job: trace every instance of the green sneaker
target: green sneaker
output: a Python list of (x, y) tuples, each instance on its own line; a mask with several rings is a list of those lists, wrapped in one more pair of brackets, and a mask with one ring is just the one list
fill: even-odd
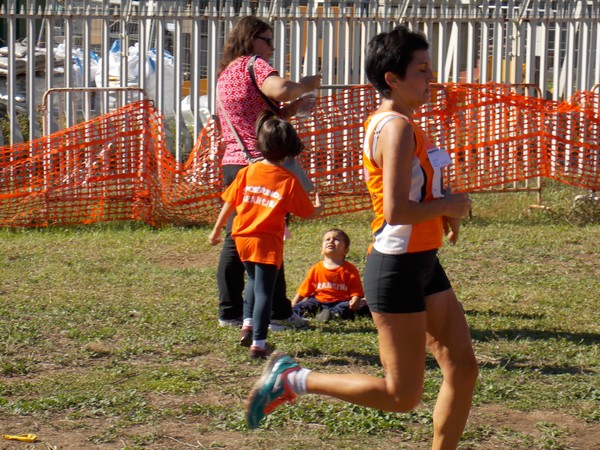
[(300, 370), (300, 365), (293, 359), (289, 356), (279, 351), (275, 351), (270, 357), (260, 379), (255, 384), (248, 398), (246, 408), (246, 418), (247, 424), (250, 429), (254, 429), (258, 427), (263, 418), (283, 403), (293, 403), (296, 397), (287, 382), (287, 374), (291, 372)]

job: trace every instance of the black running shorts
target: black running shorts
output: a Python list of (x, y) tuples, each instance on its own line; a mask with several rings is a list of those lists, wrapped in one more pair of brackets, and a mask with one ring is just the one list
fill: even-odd
[(372, 312), (391, 313), (411, 313), (425, 311), (425, 297), (451, 288), (450, 282), (437, 257), (437, 249), (422, 252), (393, 255), (382, 254), (373, 248), (367, 259), (363, 277), (365, 294), (368, 305)]

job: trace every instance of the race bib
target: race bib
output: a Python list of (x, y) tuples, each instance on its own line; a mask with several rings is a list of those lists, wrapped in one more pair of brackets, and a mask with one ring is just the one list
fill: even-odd
[(452, 161), (450, 157), (446, 151), (438, 147), (433, 147), (427, 150), (428, 158), (431, 164), (434, 169), (440, 169), (452, 163)]

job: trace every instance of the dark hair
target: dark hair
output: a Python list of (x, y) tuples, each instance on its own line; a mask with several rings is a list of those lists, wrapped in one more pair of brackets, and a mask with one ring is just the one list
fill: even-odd
[(253, 41), (256, 36), (268, 30), (272, 32), (272, 28), (270, 24), (254, 16), (246, 16), (239, 20), (229, 33), (225, 44), (222, 56), (217, 73), (217, 78), (224, 69), (234, 60), (241, 56), (249, 55), (253, 55)]
[(324, 233), (325, 234), (332, 232), (335, 233), (340, 236), (346, 247), (347, 248), (351, 247), (350, 246), (350, 239), (347, 233), (344, 231), (340, 229), (336, 228), (332, 228)]
[(261, 113), (256, 122), (255, 132), (257, 138), (255, 148), (261, 151), (264, 158), (271, 162), (277, 163), (284, 160), (285, 158), (298, 156), (304, 148), (304, 145), (298, 136), (292, 124), (279, 118), (271, 110), (266, 110)]
[(386, 98), (389, 96), (390, 88), (384, 77), (387, 72), (391, 72), (399, 76), (400, 79), (404, 79), (406, 75), (407, 66), (412, 62), (414, 52), (418, 50), (429, 50), (429, 45), (425, 36), (418, 32), (411, 31), (406, 27), (401, 25), (388, 32), (381, 33), (372, 38), (368, 45), (365, 66), (365, 70), (368, 80), (379, 93)]

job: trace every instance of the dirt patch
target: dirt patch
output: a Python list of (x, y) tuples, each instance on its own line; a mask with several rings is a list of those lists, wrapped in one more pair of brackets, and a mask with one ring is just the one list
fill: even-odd
[[(555, 447), (579, 450), (598, 450), (600, 446), (600, 424), (590, 424), (559, 412), (551, 411), (518, 411), (500, 407), (496, 405), (484, 405), (473, 409), (470, 418), (470, 424), (486, 424), (493, 430), (505, 429), (539, 439), (545, 435), (560, 434), (562, 443), (566, 443), (567, 447)], [(481, 447), (486, 449), (507, 448), (500, 445), (496, 446), (493, 442), (489, 442), (490, 446)], [(544, 433), (544, 427), (548, 427), (548, 432)]]
[[(147, 394), (144, 398), (154, 411), (170, 411), (164, 419), (145, 424), (124, 426), (118, 417), (93, 417), (89, 411), (84, 416), (74, 417), (64, 414), (48, 414), (43, 417), (20, 416), (0, 419), (0, 434), (32, 433), (38, 437), (34, 444), (0, 439), (0, 450), (43, 449), (108, 449), (127, 448), (170, 449), (175, 450), (213, 448), (240, 450), (291, 449), (299, 448), (327, 450), (367, 448), (384, 450), (391, 449), (417, 450), (430, 448), (429, 440), (431, 432), (426, 424), (423, 429), (424, 442), (407, 442), (401, 435), (391, 432), (384, 435), (362, 436), (353, 439), (351, 434), (341, 437), (329, 435), (325, 427), (316, 423), (298, 423), (286, 425), (285, 428), (261, 429), (254, 431), (215, 426), (215, 419), (210, 412), (195, 412), (174, 417), (172, 411), (191, 411), (196, 407), (210, 406), (209, 411), (220, 405), (243, 411), (244, 399), (237, 395), (224, 395), (222, 391), (210, 387), (199, 395)], [(555, 410), (545, 411), (520, 411), (493, 405), (483, 405), (472, 408), (467, 430), (476, 430), (478, 444), (464, 447), (473, 450), (538, 450), (542, 448), (560, 448), (566, 450), (598, 450), (600, 441), (600, 424), (586, 422)], [(208, 354), (185, 361), (172, 361), (172, 365), (202, 365), (217, 369), (223, 362), (218, 355)], [(65, 367), (39, 367), (37, 373), (62, 371), (65, 375), (80, 372), (81, 368)], [(222, 386), (241, 383), (249, 386), (253, 379), (236, 377), (222, 379)], [(137, 359), (137, 365), (154, 364), (154, 360)], [(5, 379), (7, 387), (20, 377)], [(551, 444), (555, 436), (560, 444)], [(549, 442), (541, 448), (540, 442)], [(524, 441), (537, 444), (525, 445)]]
[[(209, 418), (195, 415), (191, 417), (183, 417), (178, 421), (167, 420), (151, 425), (132, 426), (125, 429), (119, 427), (116, 419), (107, 418), (103, 419), (86, 418), (75, 420), (62, 416), (39, 418), (0, 419), (0, 428), (3, 432), (36, 434), (39, 440), (34, 443), (26, 443), (4, 440), (0, 441), (0, 450), (27, 449), (112, 449), (129, 447), (159, 449), (201, 449), (206, 448), (241, 449), (298, 448), (299, 441), (305, 449), (321, 449), (356, 448), (349, 440), (330, 438), (323, 442), (323, 434), (310, 432), (316, 425), (308, 424), (294, 432), (279, 433), (277, 429), (262, 429), (254, 432), (231, 430), (216, 431)], [(473, 408), (468, 427), (489, 427), (493, 432), (485, 443), (469, 448), (483, 450), (496, 450), (514, 448), (502, 437), (507, 435), (502, 430), (517, 432), (538, 441), (543, 435), (543, 424), (551, 424), (555, 430), (563, 435), (561, 448), (577, 450), (597, 450), (600, 439), (600, 425), (586, 423), (566, 415), (551, 411), (522, 412), (490, 405)], [(392, 434), (385, 437), (360, 438), (361, 443), (373, 449), (384, 448), (420, 449), (428, 448), (429, 444), (408, 444), (399, 437)], [(167, 407), (175, 407), (185, 403), (193, 404), (199, 401), (197, 397), (164, 396), (151, 399), (152, 403), (159, 403)], [(520, 444), (519, 450), (533, 449), (538, 447), (524, 447)]]

